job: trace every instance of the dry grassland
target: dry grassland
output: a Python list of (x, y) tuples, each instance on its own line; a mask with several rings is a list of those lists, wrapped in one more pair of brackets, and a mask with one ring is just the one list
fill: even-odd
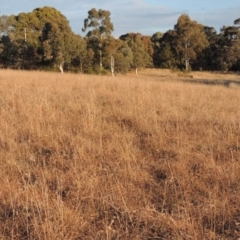
[[(43, 239), (47, 240), (60, 239), (76, 240), (87, 239), (124, 239), (128, 240), (153, 239), (200, 239), (237, 239), (240, 234), (240, 88), (225, 86), (226, 79), (236, 84), (240, 79), (239, 75), (221, 75), (206, 73), (193, 73), (188, 79), (166, 71), (149, 70), (136, 77), (132, 75), (111, 77), (48, 73), (1, 70), (0, 75), (0, 200), (0, 239)], [(221, 80), (224, 85), (209, 85), (201, 80), (215, 81)]]

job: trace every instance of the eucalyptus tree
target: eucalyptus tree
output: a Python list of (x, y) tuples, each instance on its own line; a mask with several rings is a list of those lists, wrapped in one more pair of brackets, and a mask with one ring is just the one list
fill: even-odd
[(179, 17), (177, 24), (174, 27), (175, 33), (176, 31), (175, 47), (177, 54), (178, 54), (181, 61), (185, 66), (185, 70), (189, 70), (191, 61), (196, 59), (198, 53), (208, 46), (208, 42), (206, 36), (204, 32), (203, 25), (200, 24), (195, 21), (192, 21), (188, 15), (184, 14)]
[(215, 28), (208, 26), (204, 26), (203, 29), (204, 32), (208, 41), (208, 46), (198, 53), (197, 58), (194, 62), (193, 65), (193, 69), (209, 70), (213, 70), (217, 69), (218, 62), (217, 64), (218, 55), (220, 47), (219, 42), (219, 36), (216, 31)]
[(8, 29), (8, 21), (9, 17), (5, 15), (0, 15), (0, 61), (2, 65), (4, 60), (3, 54), (4, 50), (4, 49), (6, 46), (6, 45), (9, 41), (9, 39), (7, 35)]
[(39, 40), (38, 38), (41, 33), (41, 21), (37, 18), (33, 12), (28, 13), (20, 13), (17, 15), (11, 15), (9, 18), (9, 22), (10, 26), (8, 31), (9, 43), (7, 52), (12, 53), (7, 56), (10, 61), (12, 58), (12, 67), (22, 68), (26, 69), (36, 68), (41, 58), (38, 54)]
[(103, 63), (106, 68), (110, 67), (112, 74), (113, 76), (115, 71), (115, 73), (121, 73), (125, 74), (130, 68), (132, 63), (133, 57), (132, 51), (131, 50), (125, 41), (111, 37), (111, 38), (106, 39), (103, 44), (103, 50), (105, 57)]
[(133, 59), (133, 54), (131, 49), (126, 42), (123, 41), (121, 46), (118, 49), (115, 57), (116, 61), (115, 62), (115, 66), (116, 72), (122, 73), (125, 74), (129, 71), (132, 65)]
[(240, 27), (236, 26), (237, 25), (239, 24), (239, 19), (234, 20), (234, 26), (223, 26), (219, 35), (218, 43), (219, 45), (219, 49), (217, 57), (217, 63), (219, 67), (219, 69), (224, 71), (233, 70), (238, 70), (239, 72), (240, 66)]
[(158, 52), (158, 62), (160, 67), (163, 68), (168, 68), (168, 69), (172, 68), (172, 69), (177, 67), (177, 60), (172, 51), (171, 45), (168, 43), (163, 43), (160, 48)]
[[(150, 56), (150, 53), (148, 48), (148, 44), (145, 44), (144, 42), (144, 38), (141, 34), (137, 33), (127, 33), (129, 34), (121, 35), (120, 38), (121, 40), (126, 41), (128, 45), (132, 52), (133, 58), (131, 66), (135, 69), (135, 73), (138, 74), (138, 69), (140, 68), (144, 68), (152, 65), (152, 56)], [(151, 53), (153, 53), (153, 49), (151, 49)], [(151, 41), (150, 38), (149, 36), (149, 41)]]
[(153, 58), (154, 50), (154, 46), (151, 40), (151, 37), (149, 36), (143, 36), (142, 35), (141, 40), (143, 44), (144, 51), (146, 52), (147, 62), (146, 67), (153, 67)]
[[(234, 21), (234, 25), (236, 25), (238, 29), (237, 38), (235, 39), (237, 42), (237, 44), (238, 48), (237, 46), (238, 50), (240, 46), (240, 18), (239, 18)], [(237, 65), (237, 70), (240, 71), (240, 51), (237, 51), (238, 56)]]
[(0, 15), (0, 32), (1, 36), (5, 35), (5, 37), (8, 33), (10, 29), (10, 17), (6, 15)]
[(93, 8), (88, 12), (88, 16), (84, 21), (84, 26), (82, 29), (83, 32), (86, 32), (88, 30), (86, 37), (89, 44), (89, 47), (92, 48), (96, 55), (99, 55), (99, 61), (100, 73), (102, 70), (102, 65), (103, 67), (102, 60), (103, 62), (102, 58), (103, 52), (102, 54), (104, 40), (110, 37), (112, 32), (114, 29), (110, 16), (112, 14), (108, 11), (104, 10), (101, 9), (97, 10)]
[(69, 25), (69, 22), (63, 14), (54, 8), (48, 7), (34, 9), (31, 13), (20, 13), (17, 15), (11, 15), (9, 18), (10, 26), (8, 29), (8, 34), (9, 42), (6, 41), (5, 54), (9, 59), (13, 59), (15, 67), (28, 68), (35, 68), (41, 66), (51, 67), (57, 66), (62, 72), (70, 66), (72, 60), (77, 52), (77, 45), (82, 44), (77, 41), (80, 40), (76, 38)]
[(169, 30), (163, 34), (159, 40), (159, 46), (157, 50), (154, 54), (154, 64), (156, 67), (167, 68), (174, 68), (179, 67), (179, 57), (176, 51), (176, 41), (177, 35), (176, 31), (172, 30)]
[(20, 50), (18, 46), (20, 41), (16, 42), (11, 42), (12, 36), (11, 32), (13, 31), (13, 15), (11, 16), (1, 15), (0, 18), (0, 53), (1, 65), (6, 68), (9, 67), (16, 67), (16, 63), (19, 62), (19, 54)]
[(103, 44), (103, 49), (102, 47), (105, 57), (103, 63), (105, 68), (110, 68), (113, 77), (115, 75), (114, 70), (115, 72), (115, 58), (117, 54), (117, 51), (122, 44), (122, 41), (112, 37), (107, 39), (106, 39)]
[(55, 66), (59, 68), (59, 69), (63, 74), (64, 68), (68, 69), (70, 64), (76, 53), (76, 38), (70, 27), (69, 23), (65, 16), (60, 12), (53, 8), (47, 7), (39, 8), (34, 10), (35, 15), (37, 16), (39, 20), (45, 23), (41, 30), (41, 34), (39, 38), (41, 45), (39, 51), (41, 54), (43, 63), (51, 66)]
[(151, 38), (151, 40), (153, 47), (154, 52), (153, 53), (153, 63), (155, 67), (159, 67), (160, 65), (158, 55), (159, 57), (160, 41), (163, 35), (163, 33), (159, 32), (157, 32), (153, 34)]
[(234, 21), (234, 25), (239, 25), (240, 28), (240, 18), (239, 18), (235, 20)]
[(86, 43), (84, 39), (79, 35), (73, 35), (72, 48), (72, 53), (74, 53), (72, 58), (71, 61), (71, 68), (74, 70), (72, 71), (88, 72), (85, 70), (89, 67), (87, 67), (88, 58), (89, 58), (87, 49), (86, 48)]

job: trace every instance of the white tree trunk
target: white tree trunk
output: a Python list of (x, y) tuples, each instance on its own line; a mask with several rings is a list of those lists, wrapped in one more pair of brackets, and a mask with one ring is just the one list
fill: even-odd
[(99, 54), (100, 52), (100, 72), (102, 72), (102, 51), (101, 48)]
[(188, 39), (186, 39), (185, 42), (185, 68), (187, 72), (189, 69), (189, 64), (188, 49)]
[(60, 64), (59, 63), (58, 67), (62, 74), (64, 71), (63, 67), (64, 63), (64, 62)]
[(135, 71), (136, 76), (138, 74), (138, 70), (136, 66)]
[(113, 78), (114, 76), (114, 67), (115, 61), (113, 56), (111, 54), (111, 71)]
[(186, 58), (185, 63), (186, 71), (190, 70), (189, 69), (189, 60), (187, 59)]

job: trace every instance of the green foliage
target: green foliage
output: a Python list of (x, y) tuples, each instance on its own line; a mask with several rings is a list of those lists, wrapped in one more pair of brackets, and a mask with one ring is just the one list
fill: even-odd
[(197, 58), (193, 61), (192, 62), (192, 68), (198, 70), (212, 70), (216, 69), (216, 62), (218, 51), (219, 46), (217, 42), (218, 42), (219, 37), (216, 31), (213, 27), (205, 26), (204, 25), (203, 30), (204, 32), (208, 41), (209, 45), (201, 51), (197, 53)]
[(236, 25), (240, 25), (240, 18), (239, 18), (235, 20), (234, 23)]
[(102, 38), (103, 36), (107, 36), (107, 37), (111, 36), (111, 33), (114, 29), (113, 25), (111, 22), (110, 15), (112, 14), (108, 11), (104, 10), (101, 9), (97, 10), (94, 8), (93, 8), (89, 11), (88, 12), (88, 19), (87, 17), (84, 21), (84, 26), (82, 29), (83, 32), (90, 28), (89, 32), (87, 34), (88, 37), (95, 36)]
[(91, 48), (94, 53), (94, 57), (93, 61), (94, 67), (95, 69), (98, 64), (99, 66), (100, 73), (103, 69), (103, 57), (104, 53), (106, 55), (103, 51), (103, 47), (104, 41), (110, 37), (111, 37), (111, 32), (114, 30), (113, 25), (110, 18), (111, 13), (109, 11), (103, 10), (101, 9), (97, 10), (93, 8), (88, 12), (88, 16), (84, 21), (84, 26), (81, 31), (85, 32), (88, 28), (89, 30), (86, 36), (87, 40), (88, 48)]
[(159, 47), (160, 45), (160, 39), (162, 38), (163, 34), (164, 33), (158, 32), (157, 32), (152, 35), (151, 40), (154, 45)]
[(135, 70), (137, 75), (138, 69), (147, 67), (152, 66), (152, 56), (149, 54), (153, 54), (153, 48), (151, 48), (149, 47), (150, 41), (150, 36), (148, 39), (149, 41), (146, 41), (146, 38), (141, 35), (142, 34), (140, 34), (131, 33), (127, 34), (120, 36), (120, 39), (127, 42), (128, 45), (132, 52), (133, 57), (131, 65)]
[(29, 13), (21, 13), (15, 16), (13, 15), (6, 19), (6, 17), (2, 19), (0, 26), (1, 28), (6, 34), (8, 41), (3, 37), (0, 46), (2, 54), (1, 56), (2, 63), (6, 66), (11, 66), (15, 68), (32, 69), (39, 68), (41, 65), (48, 68), (58, 67), (62, 71), (66, 70), (72, 67), (76, 69), (76, 65), (72, 66), (71, 65), (74, 59), (79, 58), (84, 56), (84, 51), (86, 51), (86, 46), (81, 37), (74, 34), (71, 29), (68, 21), (65, 16), (54, 8), (48, 7), (41, 8), (38, 8)]
[[(240, 30), (238, 27), (234, 26), (223, 26), (219, 35), (218, 33), (217, 39), (214, 44), (211, 45), (213, 54), (210, 56), (212, 60), (212, 64), (215, 69), (223, 71), (227, 71), (232, 70), (239, 71), (240, 69)], [(237, 24), (237, 21), (233, 21), (236, 22)]]
[[(75, 57), (76, 49), (76, 38), (69, 25), (69, 23), (65, 17), (58, 11), (53, 8), (46, 7), (42, 9), (36, 9), (34, 13), (40, 19), (44, 19), (45, 23), (42, 29), (42, 33), (40, 37), (41, 46), (42, 50), (42, 60), (47, 63), (51, 65), (56, 66), (63, 72), (64, 64), (66, 66), (70, 64), (73, 57)], [(54, 22), (53, 20), (54, 17)]]
[(7, 35), (8, 31), (9, 33), (10, 20), (9, 16), (4, 15), (0, 15), (0, 33), (4, 35)]
[(171, 68), (177, 65), (174, 63), (176, 62), (172, 51), (171, 48), (170, 44), (168, 43), (164, 44), (162, 44), (160, 49), (159, 50), (159, 55), (160, 67), (165, 68)]
[(163, 33), (159, 32), (157, 32), (152, 35), (151, 40), (153, 47), (153, 54), (152, 56), (153, 60), (153, 64), (155, 67), (159, 67), (160, 65), (160, 63), (159, 59), (160, 60), (158, 56), (159, 56), (159, 50), (161, 45), (160, 44), (161, 39), (163, 35)]
[(103, 48), (104, 57), (103, 58), (103, 64), (105, 69), (110, 69), (111, 67), (111, 55), (114, 59), (114, 69), (115, 73), (121, 73), (125, 74), (130, 68), (132, 63), (133, 57), (132, 51), (131, 50), (127, 44), (127, 43), (119, 39), (112, 38), (108, 38), (108, 39), (104, 41)]
[[(156, 67), (171, 68), (175, 68), (177, 67), (181, 69), (184, 67), (186, 70), (190, 70), (192, 65), (198, 58), (201, 53), (209, 46), (209, 42), (204, 31), (205, 30), (203, 26), (195, 21), (192, 21), (188, 15), (184, 14), (179, 17), (177, 24), (174, 26), (174, 30), (170, 30), (163, 34), (162, 36), (157, 34), (152, 37), (152, 40), (155, 46), (154, 51), (154, 64)], [(161, 36), (158, 40), (157, 36)]]
[(170, 30), (165, 33), (159, 39), (158, 47), (155, 47), (154, 50), (153, 59), (155, 67), (168, 68), (176, 68), (179, 64), (179, 58), (175, 48), (176, 32), (172, 30)]
[(119, 48), (115, 57), (115, 71), (121, 73), (126, 74), (130, 69), (132, 64), (133, 58), (133, 54), (131, 49), (127, 44), (127, 43), (123, 41), (121, 47)]
[(179, 56), (181, 61), (185, 66), (185, 67), (187, 71), (190, 66), (190, 62), (195, 59), (197, 58), (197, 54), (200, 52), (209, 45), (202, 25), (197, 23), (196, 21), (192, 21), (188, 15), (184, 14), (179, 17), (177, 24), (174, 27), (176, 33), (175, 46), (176, 52)]

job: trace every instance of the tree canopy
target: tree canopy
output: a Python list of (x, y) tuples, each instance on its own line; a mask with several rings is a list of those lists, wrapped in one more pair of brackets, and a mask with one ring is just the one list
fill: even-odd
[(68, 71), (90, 73), (106, 73), (114, 68), (116, 73), (125, 73), (133, 68), (137, 74), (139, 69), (152, 67), (159, 68), (176, 68), (188, 70), (192, 69), (215, 70), (227, 71), (232, 70), (240, 71), (240, 18), (235, 19), (232, 26), (223, 26), (218, 34), (212, 26), (205, 26), (193, 20), (186, 14), (182, 14), (178, 19), (172, 30), (171, 29), (165, 32), (158, 31), (151, 36), (145, 36), (140, 33), (127, 33), (122, 35), (118, 38), (113, 37), (112, 34), (114, 27), (111, 21), (111, 13), (107, 10), (91, 8), (83, 23), (82, 31), (87, 34), (84, 38), (73, 32), (66, 17), (61, 12), (54, 8), (50, 7), (35, 8), (32, 12), (9, 16), (3, 15), (0, 16), (0, 66), (3, 68), (26, 69), (37, 69)]
[(87, 17), (84, 21), (84, 26), (82, 29), (83, 32), (90, 28), (90, 29), (87, 34), (88, 37), (93, 36), (97, 36), (101, 38), (105, 36), (111, 36), (111, 34), (114, 29), (113, 25), (110, 18), (111, 13), (109, 11), (103, 10), (101, 9), (97, 10), (94, 8), (93, 8), (89, 11), (88, 12), (88, 19)]
[(176, 37), (174, 41), (175, 48), (181, 62), (184, 63), (186, 70), (189, 70), (191, 60), (195, 60), (197, 58), (197, 54), (203, 50), (208, 44), (207, 38), (202, 25), (197, 23), (196, 21), (192, 21), (188, 15), (184, 14), (179, 17), (177, 24), (173, 27), (176, 32)]
[[(95, 55), (99, 60), (100, 73), (101, 71), (102, 73), (103, 64), (102, 53), (103, 43), (105, 39), (110, 37), (111, 36), (111, 32), (114, 30), (113, 25), (110, 18), (111, 13), (109, 11), (103, 10), (101, 9), (97, 10), (93, 8), (88, 12), (88, 16), (84, 21), (84, 26), (82, 29), (83, 32), (87, 31), (88, 28), (89, 30), (86, 36), (88, 39), (89, 44), (89, 48), (91, 48), (95, 54)], [(96, 58), (94, 62), (97, 62)]]

